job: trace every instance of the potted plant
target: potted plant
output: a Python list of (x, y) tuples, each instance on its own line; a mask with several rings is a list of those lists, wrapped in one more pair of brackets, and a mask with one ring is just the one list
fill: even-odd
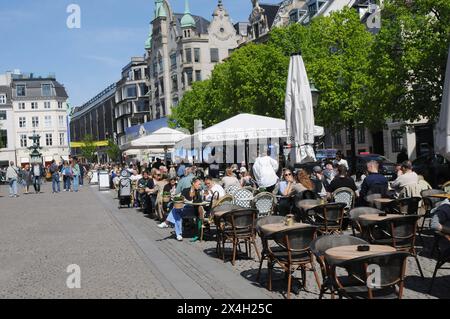
[(185, 204), (184, 202), (185, 200), (184, 196), (178, 195), (176, 196), (175, 196), (173, 201), (174, 203), (174, 208), (177, 209), (183, 209)]
[(166, 203), (170, 202), (171, 198), (171, 193), (169, 192), (163, 192), (162, 196), (163, 198), (163, 202)]

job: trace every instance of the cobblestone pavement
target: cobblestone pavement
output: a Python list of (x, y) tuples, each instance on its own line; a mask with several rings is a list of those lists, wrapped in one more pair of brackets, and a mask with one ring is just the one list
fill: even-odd
[[(260, 282), (255, 281), (259, 264), (254, 253), (252, 259), (241, 256), (234, 266), (217, 258), (214, 240), (190, 243), (187, 237), (182, 243), (175, 240), (172, 229), (159, 229), (156, 222), (135, 209), (117, 209), (118, 203), (113, 192), (100, 192), (94, 187), (85, 186), (80, 193), (25, 195), (18, 199), (0, 198), (0, 298), (193, 298), (247, 298), (260, 299), (285, 297), (286, 283), (280, 270), (275, 270), (272, 293), (266, 289), (267, 270), (264, 264)], [(450, 270), (440, 270), (431, 295), (427, 293), (436, 260), (429, 258), (432, 236), (425, 236), (425, 248), (419, 247), (420, 262), (425, 274), (425, 279), (420, 278), (414, 258), (409, 258), (404, 298), (450, 298)], [(82, 289), (69, 290), (66, 286), (66, 266), (76, 263), (82, 268)], [(317, 299), (319, 292), (313, 274), (308, 271), (305, 291), (301, 290), (298, 294), (291, 294), (292, 298)], [(0, 194), (6, 195), (6, 187), (0, 187)], [(301, 275), (296, 271), (295, 277)]]

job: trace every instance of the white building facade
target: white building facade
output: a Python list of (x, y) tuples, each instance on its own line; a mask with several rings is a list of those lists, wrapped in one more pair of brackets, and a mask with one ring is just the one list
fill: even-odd
[(68, 96), (65, 89), (54, 77), (40, 78), (33, 78), (33, 76), (19, 75), (13, 75), (11, 83), (12, 95), (12, 104), (13, 116), (11, 116), (15, 163), (20, 166), (30, 163), (29, 148), (32, 144), (30, 137), (37, 133), (40, 137), (40, 142), (43, 164), (49, 165), (52, 160), (62, 161), (62, 159), (67, 160), (69, 155), (67, 111), (67, 102)]

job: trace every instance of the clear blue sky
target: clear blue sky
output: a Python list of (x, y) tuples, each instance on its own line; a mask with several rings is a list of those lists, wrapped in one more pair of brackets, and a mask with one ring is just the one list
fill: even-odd
[[(120, 79), (121, 68), (127, 64), (131, 56), (140, 56), (144, 54), (144, 45), (149, 29), (149, 23), (153, 17), (154, 0), (26, 0), (16, 1), (0, 0), (1, 7), (0, 16), (1, 43), (0, 50), (0, 73), (16, 69), (26, 72), (41, 75), (55, 73), (59, 81), (66, 86), (72, 105), (76, 106), (85, 102), (106, 87)], [(224, 4), (234, 21), (247, 21), (251, 10), (251, 0), (223, 0)], [(190, 0), (191, 12), (209, 19), (217, 4), (217, 0)], [(65, 8), (72, 3), (78, 4), (81, 8), (81, 29), (67, 29), (66, 22), (68, 15)], [(169, 0), (176, 13), (184, 11), (184, 0)], [(280, 1), (266, 0), (265, 3), (276, 3)]]

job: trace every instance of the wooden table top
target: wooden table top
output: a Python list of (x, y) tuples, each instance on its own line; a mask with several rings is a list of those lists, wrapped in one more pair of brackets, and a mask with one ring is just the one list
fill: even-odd
[(185, 201), (186, 206), (187, 205), (196, 206), (206, 206), (210, 205), (210, 202), (192, 203), (194, 202), (189, 201)]
[(235, 210), (242, 209), (240, 206), (232, 204), (224, 204), (213, 209), (213, 213), (215, 217), (219, 218), (220, 217), (225, 213)]
[(438, 194), (429, 196), (430, 197), (444, 199), (450, 199), (450, 194)]
[(267, 236), (279, 231), (287, 230), (292, 229), (302, 228), (307, 227), (312, 225), (301, 223), (295, 223), (291, 226), (287, 226), (283, 221), (283, 223), (279, 223), (262, 225), (261, 228), (261, 232), (265, 235)]
[(322, 205), (320, 201), (318, 200), (303, 200), (298, 202), (298, 207), (304, 210), (312, 209), (313, 208), (317, 206)]
[(393, 214), (388, 214), (385, 216), (380, 216), (377, 214), (363, 214), (358, 217), (359, 220), (366, 221), (371, 221), (376, 222), (381, 221), (394, 217), (399, 217), (403, 215)]
[(370, 249), (369, 251), (361, 252), (357, 250), (358, 245), (352, 245), (350, 246), (344, 246), (336, 247), (329, 249), (325, 252), (326, 258), (333, 262), (345, 261), (365, 256), (368, 256), (380, 253), (396, 252), (396, 249), (390, 246), (382, 245), (369, 245)]
[(394, 201), (394, 199), (386, 198), (376, 198), (372, 201), (379, 203), (385, 204), (390, 203)]

